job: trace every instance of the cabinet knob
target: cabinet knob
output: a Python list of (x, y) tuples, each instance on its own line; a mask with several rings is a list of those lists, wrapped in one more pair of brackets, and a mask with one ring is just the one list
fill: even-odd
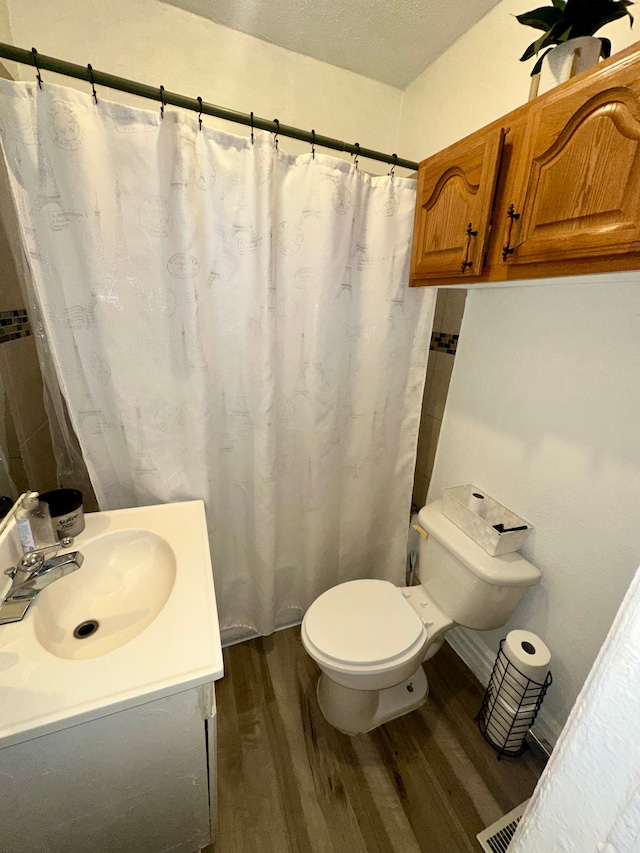
[(511, 240), (513, 223), (520, 218), (520, 214), (515, 212), (515, 208), (512, 203), (509, 207), (507, 214), (508, 221), (507, 230), (505, 237), (505, 243), (502, 250), (502, 260), (506, 261), (508, 257), (514, 253), (515, 248), (511, 246)]

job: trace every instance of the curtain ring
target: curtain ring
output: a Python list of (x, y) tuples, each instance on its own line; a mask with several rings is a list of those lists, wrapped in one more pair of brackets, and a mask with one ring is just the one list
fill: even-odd
[(32, 47), (33, 62), (37, 72), (36, 76), (39, 88), (42, 90), (42, 79), (37, 59), (37, 51), (35, 47)]
[(396, 167), (397, 163), (397, 154), (393, 152), (392, 156), (394, 159), (394, 161), (388, 174), (393, 180), (394, 176), (394, 171)]
[(92, 96), (96, 105), (97, 105), (98, 101), (97, 95), (94, 82), (92, 65), (88, 63), (87, 68), (89, 72), (89, 76), (92, 89)]
[(312, 159), (315, 159), (315, 131), (313, 128), (311, 132), (312, 136), (312, 145), (311, 147)]
[(162, 120), (164, 117), (165, 102), (164, 97), (164, 87), (162, 84), (160, 87), (160, 97), (161, 103), (160, 116)]
[(357, 168), (358, 170), (358, 165), (359, 151), (360, 145), (357, 141), (354, 145), (357, 150), (354, 154), (354, 159), (353, 164), (356, 170)]
[(277, 128), (274, 135), (274, 144), (275, 150), (278, 150), (278, 141), (279, 127), (280, 123), (278, 119), (276, 118), (272, 121), (276, 124)]
[(252, 111), (250, 114), (251, 123), (250, 121), (251, 133), (250, 137), (251, 139), (251, 143), (253, 146), (254, 142), (254, 114)]
[(199, 95), (197, 98), (199, 105), (199, 112), (198, 116), (199, 130), (202, 131), (202, 99)]

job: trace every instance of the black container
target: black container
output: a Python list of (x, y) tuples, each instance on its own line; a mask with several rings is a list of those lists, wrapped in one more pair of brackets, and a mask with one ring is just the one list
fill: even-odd
[(85, 525), (83, 507), (83, 497), (80, 491), (73, 489), (58, 489), (39, 494), (39, 499), (49, 504), (50, 513), (54, 529), (59, 539), (76, 536), (84, 530)]
[(4, 496), (0, 496), (0, 520), (2, 519), (9, 513), (13, 506), (14, 502), (11, 497)]

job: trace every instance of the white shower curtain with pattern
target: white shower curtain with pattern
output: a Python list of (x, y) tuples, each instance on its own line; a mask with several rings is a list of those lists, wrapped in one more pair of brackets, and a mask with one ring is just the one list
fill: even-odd
[(179, 111), (151, 112), (108, 102), (62, 86), (1, 82), (0, 134), (45, 340), (102, 509), (202, 498), (206, 503), (212, 561), (224, 640), (228, 642), (296, 622), (317, 595), (336, 583), (363, 576), (402, 581), (416, 445), (435, 291), (407, 288), (416, 182), (392, 176), (372, 177), (340, 160), (319, 154), (292, 157), (275, 148), (270, 133), (256, 134), (255, 141), (199, 126), (197, 116)]

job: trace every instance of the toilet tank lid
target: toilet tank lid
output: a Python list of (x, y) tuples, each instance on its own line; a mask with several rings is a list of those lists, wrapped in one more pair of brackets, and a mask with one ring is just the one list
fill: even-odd
[(438, 541), (472, 572), (486, 582), (495, 585), (519, 587), (518, 586), (530, 587), (540, 582), (541, 574), (538, 568), (515, 551), (499, 556), (491, 556), (451, 521), (442, 514), (441, 501), (437, 500), (422, 508), (419, 513), (418, 520), (421, 527)]

